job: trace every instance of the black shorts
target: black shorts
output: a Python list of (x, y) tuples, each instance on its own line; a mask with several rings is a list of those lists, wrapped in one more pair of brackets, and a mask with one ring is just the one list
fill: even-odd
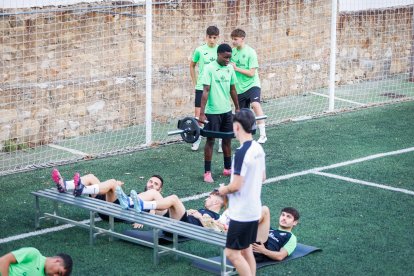
[(199, 107), (197, 108), (201, 107), (201, 101), (203, 93), (203, 90), (195, 90), (195, 107)]
[(229, 112), (221, 114), (206, 114), (207, 120), (209, 121), (204, 127), (205, 130), (215, 131), (226, 132), (232, 132), (233, 130), (233, 116), (231, 111), (229, 111)]
[[(105, 214), (98, 213), (99, 217), (103, 220), (105, 221), (109, 221), (109, 216)], [(97, 194), (95, 198), (99, 200), (103, 200), (106, 201), (106, 195), (102, 194)], [(124, 220), (116, 218), (114, 218), (114, 222), (125, 222)], [(117, 204), (119, 205), (120, 203), (118, 199), (116, 199), (113, 203)]]
[(250, 104), (253, 102), (258, 102), (260, 103), (261, 88), (259, 87), (254, 86), (252, 87), (243, 93), (239, 94), (238, 95), (239, 108), (250, 108)]
[(248, 248), (252, 243), (256, 241), (258, 228), (258, 221), (242, 222), (230, 220), (226, 243), (226, 248), (240, 250)]

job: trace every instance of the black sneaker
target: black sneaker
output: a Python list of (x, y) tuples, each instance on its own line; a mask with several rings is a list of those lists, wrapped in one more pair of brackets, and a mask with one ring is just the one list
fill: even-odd
[(81, 183), (81, 178), (79, 173), (75, 173), (74, 177), (73, 179), (75, 188), (73, 192), (73, 195), (76, 197), (78, 197), (82, 195), (82, 192), (85, 186)]

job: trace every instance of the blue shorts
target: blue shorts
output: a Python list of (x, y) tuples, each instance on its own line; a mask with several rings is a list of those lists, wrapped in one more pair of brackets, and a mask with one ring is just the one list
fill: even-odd
[(250, 108), (250, 104), (253, 102), (258, 102), (260, 103), (261, 88), (259, 87), (253, 86), (255, 87), (252, 87), (243, 93), (239, 94), (238, 95), (239, 108)]

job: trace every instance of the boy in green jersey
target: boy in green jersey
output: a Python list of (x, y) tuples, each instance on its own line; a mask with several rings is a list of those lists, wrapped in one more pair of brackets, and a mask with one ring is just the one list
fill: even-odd
[[(231, 37), (234, 47), (232, 53), (231, 63), (236, 73), (237, 79), (236, 89), (238, 94), (238, 99), (240, 108), (250, 108), (250, 104), (257, 117), (264, 115), (260, 102), (261, 96), (260, 80), (258, 74), (258, 62), (257, 55), (254, 49), (247, 45), (245, 42), (246, 33), (241, 29), (236, 29), (231, 32)], [(260, 120), (256, 122), (260, 135), (258, 142), (262, 144), (266, 142), (267, 140), (265, 129), (265, 120)]]
[[(203, 86), (202, 79), (204, 67), (217, 59), (217, 41), (219, 37), (219, 29), (215, 26), (209, 26), (206, 31), (206, 37), (205, 39), (206, 43), (202, 45), (195, 49), (190, 62), (190, 74), (192, 82), (195, 87), (195, 117), (199, 119), (200, 113), (201, 100), (203, 92)], [(199, 147), (201, 140), (201, 136), (192, 146), (192, 150), (196, 151)], [(195, 68), (198, 63), (198, 75), (196, 78), (196, 72)]]
[(18, 249), (0, 257), (0, 275), (5, 276), (18, 276), (22, 275), (31, 276), (39, 276), (43, 275), (54, 276), (67, 276), (71, 274), (73, 263), (72, 259), (69, 255), (62, 253), (52, 257), (44, 257), (36, 248), (30, 247)]
[[(233, 67), (229, 64), (232, 52), (231, 47), (227, 44), (221, 44), (217, 49), (217, 60), (211, 63), (204, 68), (203, 79), (203, 93), (201, 101), (200, 118), (201, 121), (209, 121), (205, 124), (204, 129), (212, 131), (227, 132), (232, 132), (233, 126), (232, 109), (230, 99), (231, 98), (234, 104), (236, 113), (239, 111), (236, 88), (235, 89), (236, 78)], [(208, 137), (205, 145), (204, 152), (204, 167), (205, 165), (204, 181), (211, 183), (214, 181), (211, 174), (211, 163), (213, 150), (214, 146), (215, 138)], [(222, 144), (224, 161), (224, 166), (223, 175), (227, 176), (231, 176), (231, 138), (221, 140)]]

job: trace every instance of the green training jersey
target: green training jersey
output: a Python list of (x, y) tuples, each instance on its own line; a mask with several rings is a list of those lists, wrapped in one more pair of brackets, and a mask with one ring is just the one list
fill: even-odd
[(236, 84), (236, 76), (233, 68), (230, 64), (226, 66), (221, 66), (217, 61), (207, 65), (204, 69), (202, 84), (211, 86), (210, 87), (208, 99), (205, 108), (205, 114), (222, 114), (231, 111), (230, 92), (230, 86)]
[(22, 248), (11, 252), (18, 262), (10, 265), (9, 272), (9, 276), (19, 276), (23, 275), (28, 276), (41, 276), (45, 275), (44, 267), (46, 259), (36, 248), (29, 247), (25, 248)]
[(291, 254), (295, 249), (297, 245), (297, 240), (296, 236), (292, 233), (291, 232), (291, 236), (287, 243), (282, 247), (288, 252), (288, 255), (292, 255)]
[(195, 88), (197, 90), (203, 90), (203, 85), (202, 80), (204, 67), (217, 59), (217, 52), (218, 44), (214, 47), (210, 47), (206, 44), (205, 44), (201, 46), (197, 48), (196, 48), (193, 54), (192, 59), (193, 62), (198, 63), (198, 67), (199, 71)]
[(231, 62), (235, 63), (237, 67), (242, 69), (249, 70), (256, 67), (256, 71), (253, 77), (247, 76), (239, 72), (236, 72), (237, 79), (236, 88), (238, 95), (245, 92), (252, 87), (257, 86), (255, 87), (260, 87), (260, 81), (258, 73), (258, 60), (256, 52), (254, 49), (247, 45), (244, 45), (242, 49), (232, 48), (232, 55)]

